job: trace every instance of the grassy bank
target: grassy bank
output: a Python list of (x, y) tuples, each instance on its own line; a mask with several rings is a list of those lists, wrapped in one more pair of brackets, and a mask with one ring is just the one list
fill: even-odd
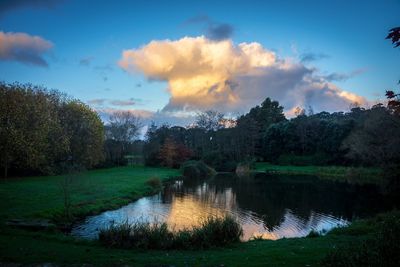
[(367, 183), (380, 184), (382, 181), (382, 171), (377, 168), (350, 167), (338, 166), (294, 166), (274, 165), (269, 163), (263, 162), (257, 162), (256, 165), (256, 171), (268, 172), (282, 174), (290, 174), (297, 175), (295, 174), (306, 175), (314, 175), (334, 180), (343, 181), (362, 184)]
[[(121, 167), (117, 168), (103, 169), (88, 171), (78, 174), (70, 175), (72, 179), (67, 189), (70, 200), (72, 213), (75, 217), (79, 217), (97, 213), (103, 210), (116, 208), (128, 203), (144, 195), (154, 192), (154, 188), (147, 181), (153, 178), (166, 179), (169, 177), (180, 175), (177, 170), (161, 168), (135, 167)], [(10, 219), (23, 218), (21, 219), (32, 218), (58, 219), (63, 214), (64, 208), (64, 197), (62, 186), (65, 180), (69, 178), (66, 174), (62, 176), (50, 176), (19, 178), (10, 178), (6, 180), (0, 180), (0, 222)]]

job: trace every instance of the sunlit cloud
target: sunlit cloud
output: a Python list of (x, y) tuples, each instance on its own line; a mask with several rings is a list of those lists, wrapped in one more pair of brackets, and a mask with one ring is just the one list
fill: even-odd
[(49, 65), (43, 57), (45, 53), (49, 51), (53, 46), (51, 42), (44, 39), (38, 36), (32, 36), (25, 33), (0, 32), (0, 60), (17, 61), (26, 64), (30, 64), (47, 67)]
[(302, 63), (287, 59), (280, 59), (274, 52), (267, 49), (257, 42), (235, 44), (230, 40), (214, 41), (200, 35), (200, 37), (187, 37), (173, 41), (169, 40), (153, 41), (140, 48), (123, 51), (119, 64), (121, 68), (129, 72), (142, 72), (149, 80), (159, 80), (168, 82), (168, 90), (171, 96), (168, 104), (164, 107), (163, 111), (173, 111), (182, 110), (186, 111), (216, 109), (225, 112), (245, 112), (253, 106), (258, 104), (267, 97), (279, 100), (288, 112), (298, 106), (311, 106), (317, 110), (325, 110), (332, 111), (348, 109), (349, 105), (355, 102), (362, 104), (366, 102), (364, 98), (341, 89), (322, 76), (317, 74), (315, 69), (309, 68)]

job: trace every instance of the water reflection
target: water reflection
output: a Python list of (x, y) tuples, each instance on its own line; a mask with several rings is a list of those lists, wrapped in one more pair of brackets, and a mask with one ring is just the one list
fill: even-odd
[(117, 210), (105, 212), (99, 215), (87, 218), (83, 223), (73, 228), (72, 234), (78, 236), (89, 238), (95, 238), (101, 228), (106, 227), (113, 223), (144, 221), (151, 221), (167, 222), (170, 227), (177, 230), (198, 225), (206, 216), (221, 216), (228, 213), (240, 222), (244, 231), (243, 239), (247, 240), (254, 236), (261, 236), (266, 239), (274, 239), (306, 236), (312, 229), (319, 232), (329, 230), (334, 227), (346, 225), (355, 218), (364, 217), (389, 208), (389, 204), (375, 186), (359, 186), (320, 180), (314, 177), (286, 176), (268, 176), (264, 174), (257, 174), (241, 178), (231, 175), (218, 175), (212, 179), (206, 180), (180, 180), (167, 185), (162, 193), (154, 196), (142, 198)]

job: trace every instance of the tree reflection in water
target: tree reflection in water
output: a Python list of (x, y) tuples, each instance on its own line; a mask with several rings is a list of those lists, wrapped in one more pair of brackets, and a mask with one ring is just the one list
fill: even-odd
[(334, 227), (346, 225), (354, 219), (369, 216), (391, 208), (390, 203), (380, 192), (379, 187), (372, 185), (354, 185), (319, 179), (311, 176), (273, 176), (260, 173), (248, 176), (240, 177), (230, 174), (220, 174), (211, 179), (203, 180), (186, 179), (173, 182), (165, 186), (164, 191), (155, 196), (143, 198), (117, 210), (105, 212), (99, 215), (87, 218), (85, 222), (73, 228), (72, 234), (90, 238), (96, 237), (99, 229), (112, 223), (133, 222), (138, 220), (151, 221), (166, 221), (171, 228), (177, 230), (197, 225), (208, 216), (222, 216), (227, 213), (239, 220), (244, 230), (244, 241), (254, 236), (261, 236), (266, 239), (277, 239), (285, 237), (299, 237), (307, 235), (311, 230), (318, 231), (329, 230)]

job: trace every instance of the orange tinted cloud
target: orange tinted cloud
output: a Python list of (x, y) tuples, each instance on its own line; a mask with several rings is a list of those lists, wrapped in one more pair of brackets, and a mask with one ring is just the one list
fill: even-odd
[(308, 68), (301, 63), (280, 59), (274, 53), (256, 42), (235, 44), (230, 40), (214, 41), (202, 36), (198, 37), (186, 37), (173, 41), (169, 40), (153, 41), (137, 49), (124, 50), (119, 64), (121, 68), (129, 72), (141, 72), (149, 79), (159, 80), (168, 82), (168, 90), (171, 96), (169, 103), (163, 108), (168, 111), (181, 110), (191, 111), (196, 110), (215, 109), (227, 112), (245, 112), (251, 107), (258, 104), (266, 97), (270, 97), (279, 101), (289, 110), (296, 106), (317, 105), (317, 109), (325, 103), (333, 110), (347, 108), (350, 103), (356, 101), (361, 104), (366, 100), (349, 92), (341, 90), (322, 77), (318, 77), (313, 70)]

